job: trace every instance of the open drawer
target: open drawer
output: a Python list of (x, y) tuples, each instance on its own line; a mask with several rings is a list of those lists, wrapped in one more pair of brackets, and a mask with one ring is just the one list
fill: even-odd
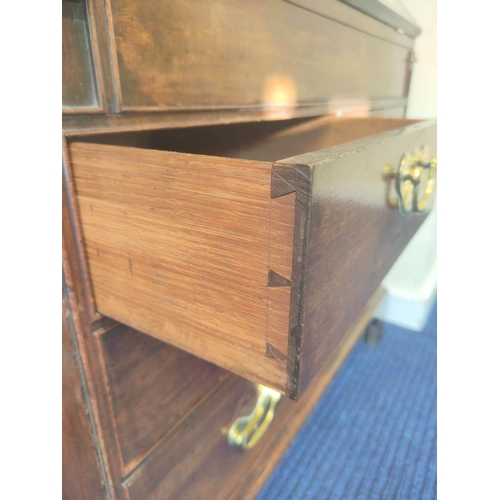
[(435, 175), (436, 123), (382, 118), (350, 119), (323, 117), (304, 120), (202, 127), (96, 137), (73, 141), (69, 147), (73, 180), (95, 304), (100, 313), (167, 342), (251, 380), (267, 385), (295, 399), (303, 393), (355, 320), (424, 219), (431, 202)]

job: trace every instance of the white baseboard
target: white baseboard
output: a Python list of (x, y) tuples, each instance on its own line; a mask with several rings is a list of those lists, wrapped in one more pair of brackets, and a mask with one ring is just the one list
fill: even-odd
[(422, 331), (427, 323), (436, 298), (437, 287), (435, 285), (430, 294), (426, 297), (416, 297), (400, 296), (388, 293), (375, 312), (373, 316), (385, 322), (415, 331)]

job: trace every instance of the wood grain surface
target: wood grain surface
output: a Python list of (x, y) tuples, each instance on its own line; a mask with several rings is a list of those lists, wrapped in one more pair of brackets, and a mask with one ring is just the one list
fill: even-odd
[[(280, 234), (286, 231), (286, 210), (293, 216), (294, 204), (283, 205), (276, 222), (270, 223), (271, 200), (269, 195), (271, 167), (270, 163), (197, 156), (129, 148), (75, 143), (70, 146), (79, 208), (96, 302), (99, 312), (159, 338), (246, 377), (286, 390), (286, 373), (280, 360), (266, 356), (268, 322), (272, 331), (272, 338), (286, 338), (288, 325), (280, 320), (289, 308), (289, 295), (268, 287), (270, 246), (269, 233), (274, 229)], [(272, 295), (272, 308), (268, 307), (268, 293)], [(267, 316), (277, 310), (277, 318)]]
[[(190, 2), (154, 0), (138, 3), (133, 0), (110, 0), (109, 11), (116, 47), (121, 109), (129, 111), (155, 111), (180, 108), (237, 108), (281, 105), (293, 106), (299, 103), (326, 103), (363, 97), (369, 99), (396, 99), (406, 97), (409, 49), (358, 30), (283, 1), (247, 0), (222, 1), (200, 0)], [(351, 24), (363, 24), (365, 16), (350, 8)], [(376, 33), (386, 32), (384, 25), (372, 25)]]
[[(209, 140), (220, 132), (211, 130), (202, 141), (206, 127), (157, 133), (152, 136), (137, 136), (137, 145), (181, 149), (182, 153), (79, 142), (71, 143), (70, 150), (77, 199), (96, 304), (99, 312), (254, 381), (269, 385), (294, 398), (304, 391), (369, 299), (426, 216), (401, 218), (387, 203), (388, 184), (382, 176), (384, 164), (398, 165), (400, 155), (426, 140), (432, 148), (435, 132), (432, 124), (418, 124), (402, 119), (342, 119), (326, 117), (299, 121), (288, 127), (265, 124), (268, 134), (246, 135), (224, 125), (229, 141)], [(218, 156), (201, 156), (205, 149)], [(249, 125), (233, 126), (248, 130)]]
[(147, 335), (142, 334), (124, 325), (119, 325), (98, 336), (106, 373), (115, 432), (120, 446), (123, 476), (128, 475), (167, 433), (211, 391), (228, 374), (224, 370)]
[[(296, 105), (292, 106), (278, 105), (273, 105), (260, 108), (251, 107), (243, 108), (207, 110), (197, 110), (187, 109), (162, 111), (151, 113), (128, 113), (100, 115), (69, 115), (63, 116), (62, 125), (64, 134), (68, 137), (81, 137), (112, 132), (142, 131), (199, 126), (280, 120), (287, 120), (302, 117), (314, 117), (326, 114), (338, 114), (338, 116), (353, 116), (366, 117), (376, 113), (385, 116), (384, 109), (403, 108), (407, 105), (407, 97), (396, 99), (365, 99), (361, 97), (355, 99), (345, 100), (339, 99), (329, 103)], [(397, 116), (403, 117), (405, 112)]]
[(299, 7), (355, 29), (372, 36), (405, 48), (411, 49), (413, 46), (413, 40), (406, 34), (398, 32), (392, 26), (378, 21), (374, 18), (367, 15), (341, 1), (321, 0), (284, 0)]

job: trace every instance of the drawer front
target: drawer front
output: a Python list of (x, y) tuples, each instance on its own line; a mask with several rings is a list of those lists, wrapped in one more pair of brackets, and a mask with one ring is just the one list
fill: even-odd
[(253, 384), (243, 379), (232, 378), (229, 382), (221, 385), (217, 393), (203, 405), (199, 407), (197, 413), (172, 437), (167, 441), (140, 467), (132, 475), (124, 484), (130, 500), (150, 500), (188, 498), (227, 498), (236, 480), (244, 474), (245, 469), (253, 457), (254, 452), (258, 453), (258, 446), (250, 452), (228, 445), (227, 438), (228, 430), (236, 418), (250, 413), (256, 402), (256, 391)]
[[(394, 31), (379, 22), (366, 33), (348, 26), (344, 18), (337, 22), (284, 1), (246, 0), (231, 1), (207, 0), (188, 2), (181, 0), (137, 2), (133, 0), (110, 0), (110, 7), (116, 51), (117, 80), (120, 88), (120, 101), (124, 110), (155, 111), (185, 107), (194, 108), (285, 106), (292, 108), (302, 103), (348, 102), (361, 97), (367, 100), (397, 100), (406, 98), (412, 40), (402, 35), (392, 44), (383, 39), (388, 31), (391, 42)], [(349, 11), (350, 25), (367, 29), (367, 16), (345, 6), (332, 6), (333, 10)]]
[(397, 208), (390, 205), (395, 179), (386, 177), (385, 165), (398, 166), (402, 155), (424, 145), (435, 155), (436, 124), (429, 122), (414, 123), (395, 119), (339, 119), (324, 117), (273, 129), (248, 141), (247, 134), (227, 133), (232, 140), (208, 145), (211, 156), (190, 153), (189, 144), (202, 145), (195, 137), (217, 136), (212, 127), (173, 132), (155, 138), (155, 147), (184, 148), (177, 152), (74, 142), (70, 147), (75, 189), (94, 294), (99, 312), (258, 383), (266, 384), (295, 399), (305, 390), (345, 334), (425, 218), (426, 212), (401, 216)]
[(122, 476), (127, 475), (155, 447), (162, 437), (168, 433), (228, 375), (226, 371), (156, 339), (138, 332), (124, 325), (119, 325), (99, 336), (99, 345), (106, 374), (111, 417), (121, 456)]
[(298, 384), (296, 388), (299, 394), (309, 386), (331, 351), (341, 340), (426, 217), (426, 213), (407, 212), (404, 217), (392, 205), (395, 179), (387, 174), (385, 166), (398, 167), (403, 153), (410, 153), (424, 145), (428, 148), (427, 159), (436, 156), (436, 124), (425, 122), (344, 144), (325, 150), (277, 162), (274, 167), (277, 173), (286, 179), (296, 177), (296, 196), (299, 201), (296, 228), (297, 234), (306, 234), (302, 241), (296, 236), (294, 272), (291, 288), (296, 301), (291, 310), (288, 372)]

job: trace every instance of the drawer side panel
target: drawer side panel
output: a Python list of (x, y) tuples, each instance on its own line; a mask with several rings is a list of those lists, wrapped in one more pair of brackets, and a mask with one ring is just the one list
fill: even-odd
[[(270, 232), (275, 231), (292, 245), (291, 233), (295, 208), (293, 199), (279, 208), (275, 222), (271, 223), (271, 163), (259, 162), (85, 143), (72, 143), (70, 150), (79, 213), (97, 308), (99, 312), (252, 380), (265, 383), (286, 393), (286, 363), (268, 356), (268, 325), (272, 328), (271, 338), (280, 338), (279, 350), (286, 350), (287, 323), (282, 322), (282, 310), (288, 311), (290, 302), (284, 302), (282, 292), (274, 293), (272, 303), (282, 303), (276, 318), (267, 316), (277, 309), (269, 306), (269, 258), (277, 253), (270, 250)], [(282, 252), (286, 260), (276, 260), (276, 268), (287, 277), (289, 273), (291, 250)]]

